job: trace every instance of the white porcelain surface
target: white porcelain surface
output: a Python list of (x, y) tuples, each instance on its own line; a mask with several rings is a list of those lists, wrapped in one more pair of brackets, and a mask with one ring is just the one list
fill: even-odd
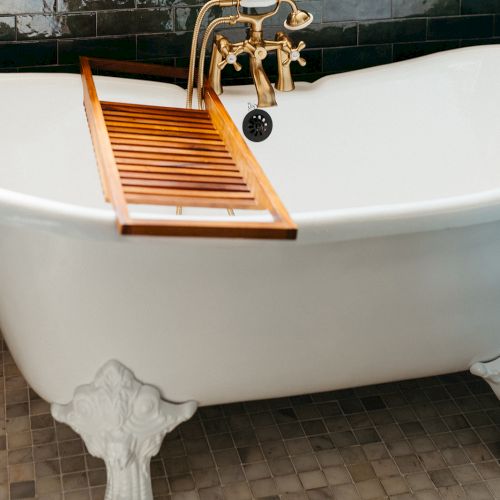
[(482, 377), (491, 387), (496, 395), (500, 400), (500, 357), (487, 363), (483, 363), (479, 362), (473, 365), (470, 370), (472, 374)]
[[(325, 78), (313, 84), (300, 83), (292, 94), (277, 93), (278, 107), (268, 110), (275, 121), (271, 139), (251, 146), (300, 228), (297, 242), (117, 237), (113, 213), (104, 202), (82, 104), (81, 82), (77, 75), (0, 75), (0, 140), (3, 152), (0, 174), (0, 326), (16, 361), (34, 389), (49, 401), (63, 403), (71, 400), (74, 388), (93, 379), (95, 372), (111, 358), (128, 365), (139, 379), (159, 387), (164, 397), (176, 401), (194, 400), (207, 404), (302, 393), (466, 369), (474, 362), (500, 355), (500, 169), (498, 165), (500, 128), (500, 46), (486, 46), (453, 51), (403, 63)], [(185, 91), (172, 85), (101, 78), (97, 82), (102, 99), (183, 106)], [(256, 98), (253, 86), (226, 89), (223, 100), (238, 124)]]
[(66, 405), (52, 404), (51, 411), (55, 419), (71, 426), (83, 439), (87, 448), (91, 454), (104, 460), (107, 471), (107, 483), (105, 500), (153, 500), (150, 466), (150, 459), (159, 452), (161, 443), (166, 433), (172, 431), (181, 423), (192, 417), (198, 406), (192, 401), (181, 404), (172, 404), (161, 400), (159, 390), (138, 381), (130, 370), (115, 360), (110, 360), (100, 369), (92, 383), (80, 386), (76, 390), (72, 401)]

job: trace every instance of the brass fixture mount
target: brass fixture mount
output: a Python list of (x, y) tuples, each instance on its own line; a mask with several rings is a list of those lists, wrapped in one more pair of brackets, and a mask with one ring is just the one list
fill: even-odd
[[(235, 14), (218, 18), (212, 21), (205, 30), (200, 50), (197, 83), (197, 100), (199, 109), (203, 108), (204, 61), (207, 47), (211, 34), (216, 27), (222, 24), (234, 25), (240, 23), (248, 27), (248, 39), (232, 44), (224, 35), (216, 34), (214, 40), (208, 80), (211, 87), (220, 95), (223, 91), (221, 80), (221, 72), (230, 63), (238, 72), (242, 69), (237, 57), (244, 52), (249, 55), (250, 70), (258, 96), (258, 107), (276, 106), (275, 92), (263, 67), (262, 62), (272, 50), (277, 53), (278, 78), (275, 85), (277, 90), (287, 92), (295, 88), (290, 69), (290, 63), (296, 61), (303, 67), (307, 64), (300, 52), (306, 47), (302, 40), (295, 46), (289, 37), (284, 32), (277, 32), (274, 40), (266, 40), (263, 36), (263, 22), (278, 12), (281, 2), (291, 5), (291, 12), (284, 23), (285, 29), (298, 30), (307, 27), (313, 20), (312, 14), (298, 8), (294, 0), (209, 0), (201, 9), (195, 24), (190, 59), (186, 106), (191, 109), (193, 95), (198, 39), (204, 17), (211, 7), (236, 8)], [(258, 14), (243, 13), (241, 9), (273, 7), (270, 11)]]

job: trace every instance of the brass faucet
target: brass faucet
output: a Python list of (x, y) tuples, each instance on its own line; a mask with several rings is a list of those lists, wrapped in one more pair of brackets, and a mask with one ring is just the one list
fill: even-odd
[[(264, 70), (262, 62), (272, 50), (277, 52), (278, 79), (275, 85), (278, 91), (290, 91), (294, 89), (294, 83), (291, 75), (290, 66), (291, 62), (296, 61), (302, 66), (306, 65), (305, 59), (301, 56), (301, 52), (305, 47), (305, 43), (301, 42), (295, 46), (288, 36), (282, 32), (277, 32), (274, 40), (265, 40), (263, 36), (263, 22), (277, 13), (281, 3), (287, 3), (292, 7), (292, 11), (283, 25), (290, 30), (297, 30), (308, 26), (313, 20), (312, 15), (298, 8), (294, 0), (209, 0), (201, 10), (196, 21), (192, 44), (188, 83), (187, 107), (192, 107), (197, 40), (203, 18), (211, 6), (236, 7), (236, 15), (221, 17), (211, 22), (205, 31), (200, 52), (200, 60), (198, 70), (198, 88), (197, 95), (199, 108), (203, 106), (204, 60), (208, 41), (214, 28), (221, 24), (233, 25), (237, 23), (242, 23), (248, 26), (248, 36), (246, 40), (232, 44), (224, 35), (217, 34), (214, 39), (208, 81), (212, 88), (220, 95), (223, 91), (221, 83), (221, 72), (227, 64), (232, 64), (237, 71), (241, 70), (241, 66), (238, 61), (238, 56), (243, 53), (249, 54), (250, 70), (257, 91), (259, 107), (268, 107), (276, 105), (275, 92)], [(246, 14), (241, 12), (241, 7), (266, 6), (275, 5), (272, 11), (259, 14)]]

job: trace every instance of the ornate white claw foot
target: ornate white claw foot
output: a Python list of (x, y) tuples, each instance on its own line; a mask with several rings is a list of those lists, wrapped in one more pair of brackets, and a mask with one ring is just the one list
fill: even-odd
[(472, 374), (479, 376), (486, 380), (493, 390), (498, 398), (500, 399), (500, 358), (496, 358), (498, 359), (485, 363), (478, 362), (473, 365), (470, 370)]
[(150, 472), (150, 460), (159, 450), (162, 441), (166, 433), (171, 431), (179, 424), (192, 417), (197, 408), (197, 403), (192, 401), (181, 404), (173, 404), (161, 400), (159, 391), (152, 386), (144, 385), (137, 381), (131, 371), (117, 361), (109, 361), (98, 372), (93, 383), (78, 387), (75, 391), (73, 401), (65, 405), (52, 404), (51, 410), (54, 418), (69, 425), (81, 435), (90, 453), (104, 460), (107, 468), (107, 479), (106, 500), (153, 500)]

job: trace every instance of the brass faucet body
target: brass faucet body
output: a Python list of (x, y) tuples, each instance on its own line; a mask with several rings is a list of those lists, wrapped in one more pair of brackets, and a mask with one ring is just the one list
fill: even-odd
[(196, 43), (201, 26), (202, 18), (210, 7), (217, 5), (224, 7), (236, 7), (236, 15), (218, 18), (211, 22), (205, 33), (200, 53), (200, 63), (198, 77), (198, 106), (202, 106), (203, 94), (202, 90), (204, 77), (204, 58), (208, 39), (213, 29), (220, 24), (226, 24), (233, 25), (239, 23), (248, 26), (248, 35), (245, 40), (232, 44), (227, 38), (220, 34), (216, 34), (213, 44), (208, 80), (212, 88), (220, 95), (223, 91), (221, 80), (221, 72), (227, 64), (232, 64), (238, 72), (242, 69), (236, 58), (242, 53), (246, 53), (249, 57), (250, 72), (257, 91), (259, 107), (268, 107), (276, 105), (275, 92), (263, 67), (263, 61), (270, 52), (277, 52), (278, 78), (275, 86), (278, 91), (290, 91), (294, 89), (294, 83), (291, 75), (290, 66), (291, 61), (298, 61), (303, 67), (307, 62), (300, 56), (300, 52), (305, 46), (305, 42), (300, 42), (295, 48), (289, 37), (282, 32), (277, 32), (274, 40), (265, 40), (263, 36), (263, 22), (277, 13), (282, 2), (290, 4), (294, 14), (309, 14), (298, 10), (294, 0), (277, 0), (273, 10), (260, 14), (245, 14), (240, 11), (240, 0), (210, 0), (202, 9), (195, 26), (190, 63), (190, 76), (188, 80), (188, 88), (187, 107), (191, 107), (194, 81), (194, 68), (196, 56)]
[(277, 90), (285, 92), (294, 90), (295, 86), (291, 75), (290, 64), (293, 60), (299, 60), (300, 65), (306, 65), (305, 60), (300, 57), (300, 52), (305, 46), (303, 41), (295, 48), (289, 37), (282, 32), (276, 33), (275, 40), (266, 40), (263, 36), (263, 24), (264, 20), (275, 15), (281, 3), (277, 2), (275, 9), (268, 13), (257, 15), (247, 15), (240, 13), (239, 8), (237, 16), (231, 24), (242, 23), (248, 26), (248, 35), (246, 40), (232, 44), (227, 38), (220, 34), (216, 35), (213, 45), (211, 61), (208, 80), (210, 84), (218, 94), (222, 94), (221, 75), (222, 70), (228, 63), (235, 65), (235, 69), (239, 71), (241, 67), (237, 61), (237, 56), (242, 53), (248, 53), (251, 75), (254, 82), (258, 98), (258, 107), (271, 107), (277, 104), (274, 90), (263, 67), (263, 61), (271, 51), (277, 53), (278, 78), (275, 86)]

